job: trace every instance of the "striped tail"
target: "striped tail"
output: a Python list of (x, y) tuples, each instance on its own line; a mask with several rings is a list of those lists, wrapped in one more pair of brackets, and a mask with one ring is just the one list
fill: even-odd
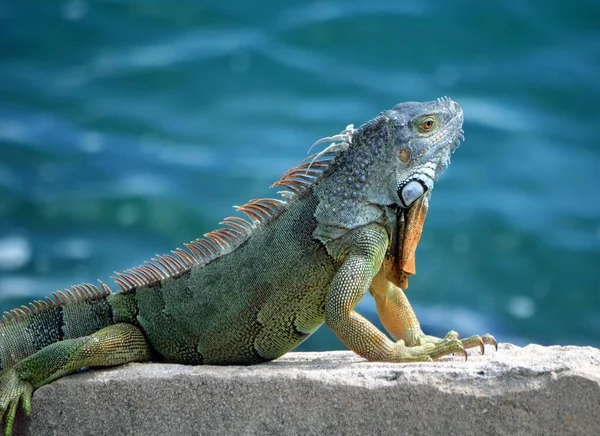
[(100, 286), (89, 284), (75, 285), (69, 290), (59, 291), (42, 301), (35, 301), (26, 306), (6, 312), (0, 321), (0, 371), (6, 370), (28, 356), (55, 342), (89, 335), (100, 329), (113, 324), (113, 313), (108, 297), (113, 294), (106, 284), (99, 282)]

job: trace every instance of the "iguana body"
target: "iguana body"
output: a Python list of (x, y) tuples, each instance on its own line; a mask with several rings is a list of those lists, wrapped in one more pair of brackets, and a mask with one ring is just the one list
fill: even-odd
[[(18, 403), (29, 413), (31, 393), (41, 386), (84, 367), (105, 366), (152, 359), (191, 364), (250, 364), (274, 359), (295, 348), (325, 322), (347, 347), (369, 360), (398, 361), (427, 361), (485, 343), (496, 344), (489, 334), (461, 340), (452, 331), (443, 339), (425, 336), (403, 292), (409, 275), (414, 273), (414, 252), (419, 240), (433, 183), (446, 166), (462, 134), (462, 108), (446, 97), (433, 102), (399, 104), (355, 130), (350, 127), (338, 135), (325, 139), (333, 144), (286, 173), (276, 184), (285, 188), (284, 201), (271, 199), (254, 200), (239, 208), (250, 220), (230, 216), (222, 223), (224, 227), (186, 245), (188, 250), (180, 249), (116, 276), (121, 293), (112, 293), (107, 285), (80, 285), (6, 314), (0, 325), (0, 410), (5, 419), (5, 433), (10, 434)], [(392, 341), (353, 309), (368, 289), (374, 297), (381, 322), (396, 341)]]

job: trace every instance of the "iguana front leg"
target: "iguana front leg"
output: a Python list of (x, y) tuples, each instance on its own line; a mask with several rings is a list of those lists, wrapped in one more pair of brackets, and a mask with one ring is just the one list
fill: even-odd
[(104, 328), (93, 334), (88, 336), (57, 342), (47, 346), (36, 353), (24, 359), (11, 368), (0, 373), (0, 421), (4, 416), (4, 435), (10, 436), (19, 402), (27, 416), (31, 411), (31, 397), (34, 390), (63, 376), (77, 371), (82, 368), (96, 366), (110, 366), (139, 361), (147, 361), (150, 357), (150, 350), (145, 337), (139, 329), (132, 324), (121, 323)]
[(461, 341), (453, 337), (449, 337), (437, 342), (429, 341), (407, 345), (403, 339), (394, 342), (358, 313), (354, 309), (381, 268), (384, 256), (389, 243), (388, 233), (381, 225), (373, 224), (348, 232), (344, 237), (331, 243), (327, 248), (333, 256), (342, 260), (342, 264), (331, 283), (325, 302), (325, 322), (348, 348), (370, 361), (394, 361), (398, 362), (427, 361), (446, 355), (458, 352), (464, 352), (464, 347)]
[[(374, 278), (371, 283), (370, 291), (375, 300), (378, 315), (385, 328), (395, 340), (404, 341), (405, 345), (411, 347), (423, 345), (429, 343), (438, 344), (450, 338), (459, 339), (458, 333), (450, 331), (444, 339), (426, 335), (422, 331), (418, 319), (403, 290), (387, 280), (383, 268)], [(476, 335), (460, 340), (465, 349), (476, 347), (480, 347), (482, 354), (484, 351), (484, 344), (493, 345), (497, 350), (497, 344), (495, 338), (489, 334)]]

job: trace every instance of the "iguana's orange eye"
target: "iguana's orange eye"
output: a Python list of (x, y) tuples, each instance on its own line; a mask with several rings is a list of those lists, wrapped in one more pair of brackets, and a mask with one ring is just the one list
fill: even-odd
[(432, 131), (436, 126), (436, 121), (437, 123), (435, 116), (427, 116), (420, 120), (420, 121), (417, 126), (417, 129), (419, 133), (426, 133)]
[(405, 164), (406, 164), (409, 162), (411, 155), (411, 149), (407, 147), (403, 148), (399, 151), (399, 157), (401, 161)]

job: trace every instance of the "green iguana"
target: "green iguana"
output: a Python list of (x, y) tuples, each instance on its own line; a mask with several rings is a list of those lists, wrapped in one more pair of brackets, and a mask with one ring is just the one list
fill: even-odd
[[(463, 111), (458, 104), (446, 97), (432, 102), (398, 104), (355, 130), (351, 124), (339, 134), (316, 142), (331, 144), (286, 172), (273, 186), (283, 186), (282, 199), (255, 199), (238, 208), (250, 218), (228, 217), (220, 224), (224, 226), (166, 255), (119, 274), (114, 279), (122, 291), (114, 294), (105, 283), (77, 285), (44, 300), (5, 313), (0, 325), (0, 419), (4, 418), (5, 435), (10, 435), (19, 403), (29, 415), (33, 390), (84, 367), (107, 366), (152, 360), (190, 364), (251, 364), (276, 359), (296, 347), (325, 322), (347, 347), (368, 360), (403, 362), (428, 361), (453, 353), (466, 353), (464, 349), (497, 343), (490, 334), (462, 339), (453, 330), (442, 339), (425, 335), (404, 293), (409, 275), (415, 273), (415, 252), (428, 208), (431, 189), (463, 137)], [(394, 340), (390, 339), (353, 309), (368, 289), (374, 298), (380, 320)]]

